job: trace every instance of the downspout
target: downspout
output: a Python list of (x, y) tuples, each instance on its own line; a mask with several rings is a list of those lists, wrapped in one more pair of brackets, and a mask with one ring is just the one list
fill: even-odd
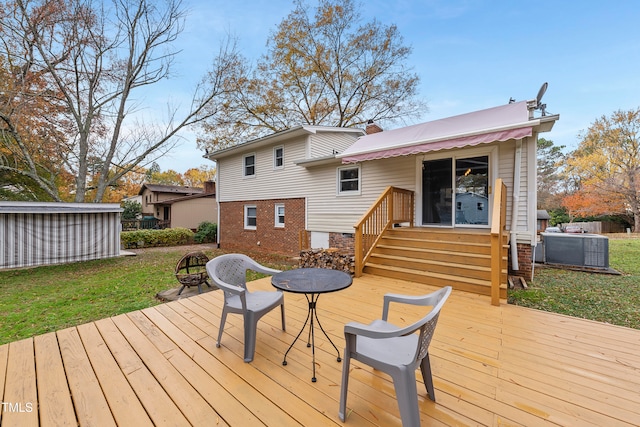
[(510, 237), (511, 245), (510, 244), (512, 263), (512, 269), (515, 271), (519, 270), (517, 242), (517, 216), (520, 200), (521, 163), (522, 151), (522, 139), (518, 139), (516, 142), (516, 148), (514, 158), (514, 170), (513, 189), (512, 204), (511, 227)]
[(216, 165), (215, 186), (216, 195), (217, 213), (216, 243), (218, 249), (220, 248), (221, 222), (220, 220), (221, 216), (220, 195), (219, 174), (219, 163), (215, 160)]

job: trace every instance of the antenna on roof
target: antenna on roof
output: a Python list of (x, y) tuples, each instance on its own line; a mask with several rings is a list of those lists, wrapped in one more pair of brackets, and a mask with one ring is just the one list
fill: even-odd
[(546, 116), (546, 104), (541, 104), (541, 100), (547, 90), (548, 84), (547, 82), (544, 82), (538, 92), (536, 99), (536, 104), (535, 108), (537, 111), (537, 109), (541, 110), (541, 112), (542, 116)]

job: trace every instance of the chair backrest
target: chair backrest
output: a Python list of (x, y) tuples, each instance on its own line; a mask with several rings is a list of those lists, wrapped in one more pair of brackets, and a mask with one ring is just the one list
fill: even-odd
[(424, 324), (420, 329), (419, 347), (417, 354), (417, 360), (422, 360), (428, 353), (429, 346), (434, 334), (441, 309), (451, 293), (452, 289), (449, 285), (431, 294), (427, 299), (431, 300), (428, 305), (432, 305), (434, 307), (431, 311), (425, 318), (426, 320)]
[(223, 290), (226, 296), (234, 295), (228, 291), (227, 285), (230, 285), (246, 289), (246, 272), (253, 264), (253, 260), (244, 254), (224, 254), (210, 260), (207, 264), (207, 271), (211, 279), (219, 288)]
[(417, 298), (408, 303), (415, 305), (426, 306), (431, 306), (433, 307), (426, 316), (411, 325), (403, 328), (407, 335), (420, 330), (419, 337), (418, 348), (416, 354), (416, 360), (421, 361), (428, 353), (428, 349), (433, 336), (441, 309), (452, 291), (452, 286), (447, 286), (436, 291), (421, 298)]

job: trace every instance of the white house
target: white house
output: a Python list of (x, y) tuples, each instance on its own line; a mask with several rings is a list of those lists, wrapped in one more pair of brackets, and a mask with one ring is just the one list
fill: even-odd
[[(298, 230), (303, 229), (310, 235), (311, 247), (353, 247), (354, 226), (388, 186), (409, 190), (415, 196), (414, 223), (405, 225), (427, 230), (489, 230), (491, 226), (495, 180), (500, 177), (508, 189), (506, 220), (511, 239), (511, 269), (530, 273), (532, 248), (536, 243), (536, 146), (539, 133), (549, 131), (559, 116), (535, 115), (536, 101), (522, 101), (402, 128), (369, 134), (360, 130), (303, 126), (209, 154), (207, 158), (217, 161), (220, 240), (221, 247), (258, 249), (294, 254), (299, 249)], [(277, 233), (292, 225), (295, 233)]]
[(358, 166), (342, 166), (336, 155), (342, 152), (364, 134), (364, 130), (316, 126), (301, 126), (211, 153), (204, 156), (217, 162), (217, 200), (219, 204), (218, 236), (221, 248), (258, 250), (291, 254), (298, 254), (300, 233), (306, 230), (311, 237), (313, 245), (318, 247), (339, 246), (342, 233), (353, 233), (353, 212), (358, 212), (364, 203), (359, 196), (359, 190), (351, 191), (352, 186), (359, 186)]

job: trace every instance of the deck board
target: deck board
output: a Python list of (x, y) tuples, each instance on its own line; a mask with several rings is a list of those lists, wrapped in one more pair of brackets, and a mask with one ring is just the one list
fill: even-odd
[[(401, 425), (393, 384), (387, 376), (353, 360), (347, 405), (348, 421), (343, 425), (337, 416), (342, 364), (336, 361), (336, 352), (320, 332), (316, 330), (316, 383), (311, 383), (311, 355), (305, 331), (289, 354), (287, 367), (282, 365), (282, 357), (300, 329), (307, 315), (307, 302), (303, 295), (285, 294), (286, 331), (282, 331), (278, 311), (267, 314), (259, 323), (255, 360), (244, 364), (242, 320), (237, 314), (228, 317), (220, 349), (215, 346), (223, 300), (221, 292), (212, 292), (0, 346), (0, 398), (13, 406), (5, 407), (0, 420), (1, 426), (30, 425), (124, 425), (304, 426), (308, 425), (383, 426)], [(640, 331), (508, 305), (491, 306), (489, 297), (454, 291), (443, 309), (430, 349), (437, 403), (428, 400), (422, 379), (417, 376), (422, 425), (547, 426), (640, 426)], [(317, 309), (323, 327), (341, 351), (344, 345), (343, 328), (348, 321), (368, 322), (380, 316), (384, 293), (422, 294), (435, 290), (429, 286), (365, 274), (344, 291), (320, 296)], [(417, 307), (394, 311), (392, 304), (390, 320), (399, 324), (408, 324), (418, 316)], [(272, 289), (268, 278), (249, 284), (254, 289)], [(18, 411), (29, 403), (33, 411)]]
[(55, 332), (34, 337), (36, 369), (37, 375), (38, 400), (40, 405), (39, 412), (41, 426), (77, 426), (76, 417), (71, 397), (66, 388), (59, 386), (66, 383), (66, 376)]
[(33, 340), (27, 339), (9, 343), (6, 369), (6, 373), (2, 412), (2, 425), (15, 425), (34, 426), (38, 425), (38, 415), (35, 402), (37, 401), (36, 376)]
[(115, 426), (116, 424), (109, 407), (107, 399), (100, 386), (95, 372), (92, 367), (81, 339), (77, 328), (68, 328), (57, 332), (59, 346), (65, 368), (69, 388), (73, 401), (79, 424), (84, 425), (90, 425)]

